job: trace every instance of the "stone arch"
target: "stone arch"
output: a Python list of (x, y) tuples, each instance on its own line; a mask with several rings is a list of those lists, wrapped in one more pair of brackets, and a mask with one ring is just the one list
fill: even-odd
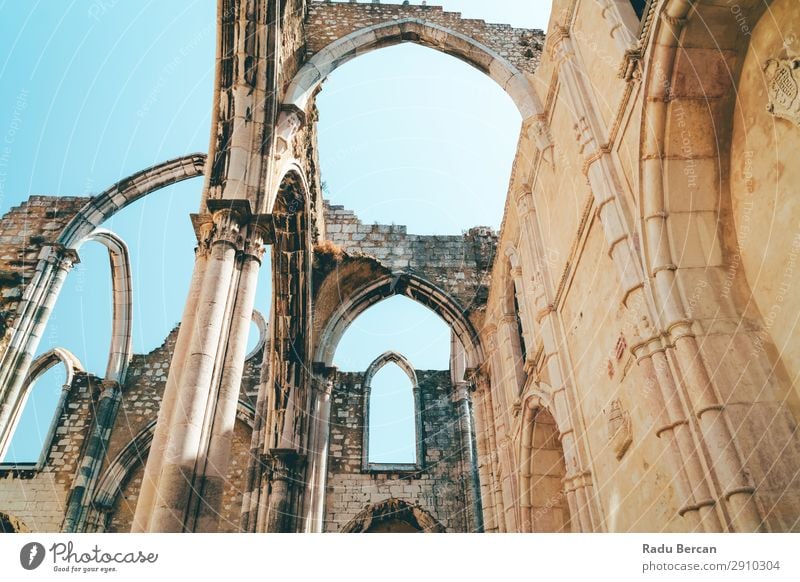
[[(24, 379), (68, 272), (78, 260), (76, 251), (103, 222), (131, 203), (159, 189), (184, 180), (202, 175), (206, 159), (205, 154), (193, 154), (171, 160), (144, 170), (120, 181), (90, 200), (62, 230), (54, 243), (43, 247), (35, 273), (25, 290), (17, 312), (8, 346), (0, 361), (0, 434), (7, 434), (11, 409), (18, 397)], [(122, 302), (118, 304), (115, 285), (115, 322), (120, 324), (112, 337), (112, 352), (109, 357), (109, 368), (113, 374), (121, 376), (127, 367), (126, 354), (131, 353), (125, 337), (130, 331), (130, 327), (125, 328), (124, 267), (114, 268), (115, 260), (112, 250), (112, 273), (120, 273), (120, 298)], [(100, 234), (100, 241), (111, 250), (115, 246), (119, 252), (117, 256), (120, 261), (127, 256), (110, 237)], [(128, 267), (127, 283), (130, 284), (130, 271)], [(0, 439), (0, 451), (4, 447)]]
[(463, 34), (434, 23), (416, 18), (403, 18), (362, 28), (336, 40), (315, 54), (300, 70), (289, 85), (284, 103), (305, 111), (316, 90), (325, 78), (337, 68), (355, 57), (377, 49), (408, 42), (413, 42), (448, 54), (468, 63), (490, 77), (511, 97), (518, 109), (523, 121), (541, 113), (543, 109), (525, 73), (489, 47)]
[(109, 254), (112, 282), (113, 309), (112, 324), (112, 334), (105, 379), (115, 381), (121, 384), (124, 379), (132, 354), (133, 291), (130, 258), (127, 245), (119, 236), (109, 230), (97, 228), (85, 240), (98, 242), (107, 248)]
[(546, 393), (531, 395), (523, 404), (522, 431), (520, 446), (520, 495), (521, 529), (527, 532), (567, 532), (571, 530), (571, 524), (578, 522), (571, 518), (565, 483), (567, 473), (564, 453), (561, 441), (561, 431)]
[(390, 498), (368, 506), (341, 529), (341, 533), (367, 533), (390, 532), (443, 533), (447, 530), (434, 516), (418, 505), (412, 505), (402, 499)]
[(62, 410), (66, 403), (74, 378), (75, 373), (84, 371), (83, 366), (77, 357), (65, 348), (55, 348), (38, 357), (32, 364), (22, 383), (20, 392), (14, 402), (10, 403), (9, 420), (0, 433), (0, 460), (6, 454), (23, 411), (31, 389), (35, 381), (56, 365), (61, 364), (65, 370), (65, 381), (52, 419), (44, 440), (41, 453), (37, 465), (37, 469), (43, 466), (48, 454)]
[(403, 295), (422, 304), (437, 313), (451, 328), (464, 347), (468, 369), (478, 367), (483, 361), (483, 354), (479, 337), (465, 310), (456, 299), (429, 281), (413, 273), (392, 273), (384, 271), (374, 272), (348, 283), (347, 289), (337, 284), (336, 292), (340, 294), (338, 306), (325, 321), (317, 322), (318, 333), (314, 361), (332, 365), (334, 354), (340, 340), (351, 323), (368, 308), (384, 299), (397, 295)]
[(365, 385), (369, 385), (376, 373), (380, 371), (385, 366), (390, 363), (395, 363), (404, 371), (409, 378), (413, 386), (418, 386), (417, 378), (415, 370), (406, 357), (394, 351), (387, 351), (376, 358), (368, 367), (365, 373), (364, 381)]
[[(697, 1), (696, 11), (690, 11), (692, 3), (677, 0), (666, 3), (654, 25), (653, 37), (666, 49), (652, 52), (644, 80), (647, 96), (643, 112), (640, 202), (646, 271), (653, 281), (659, 310), (665, 328), (691, 319), (691, 309), (686, 300), (686, 287), (692, 285), (686, 276), (692, 269), (705, 270), (724, 266), (724, 241), (717, 227), (725, 180), (724, 149), (729, 136), (725, 120), (730, 117), (732, 105), (727, 97), (737, 83), (741, 35), (738, 28), (719, 26), (710, 28), (703, 11), (714, 8)], [(692, 53), (684, 53), (682, 39), (691, 33)], [(764, 8), (763, 3), (760, 8), (748, 9), (755, 13)], [(694, 177), (703, 174), (704, 182)], [(703, 75), (709, 69), (713, 74)]]
[[(125, 447), (109, 462), (105, 471), (98, 481), (90, 505), (89, 515), (86, 521), (86, 531), (101, 532), (105, 531), (108, 526), (108, 521), (114, 509), (117, 505), (120, 495), (134, 470), (140, 465), (144, 464), (149, 453), (158, 419), (154, 419), (143, 427)], [(240, 400), (237, 405), (236, 419), (245, 423), (252, 431), (254, 424), (254, 408), (248, 403)]]
[(258, 309), (253, 309), (252, 320), (255, 324), (258, 330), (259, 338), (256, 344), (250, 352), (245, 356), (245, 360), (248, 360), (256, 356), (264, 347), (266, 343), (269, 331), (269, 325), (263, 314)]
[[(647, 340), (672, 352), (680, 376), (689, 379), (683, 387), (686, 413), (696, 418), (699, 448), (716, 460), (707, 481), (717, 499), (722, 528), (737, 531), (785, 530), (790, 528), (791, 503), (797, 503), (798, 477), (783, 474), (774, 467), (800, 458), (796, 429), (800, 407), (784, 376), (781, 359), (769, 350), (757, 349), (758, 335), (765, 330), (761, 315), (747, 296), (751, 293), (745, 275), (736, 263), (740, 245), (732, 224), (730, 186), (732, 171), (730, 156), (734, 110), (744, 61), (752, 36), (742, 33), (741, 23), (759, 22), (767, 9), (780, 1), (744, 3), (734, 11), (710, 1), (667, 0), (654, 11), (651, 49), (644, 66), (639, 188), (638, 197), (644, 268), (650, 283), (659, 325), (665, 336)], [(745, 361), (754, 379), (741, 383), (740, 370)]]
[(206, 163), (207, 155), (200, 153), (196, 153), (169, 160), (136, 173), (118, 182), (90, 200), (67, 225), (61, 232), (56, 242), (66, 248), (77, 249), (97, 227), (128, 205), (156, 191), (173, 184), (203, 175)]
[(394, 363), (407, 375), (412, 387), (414, 414), (415, 449), (416, 461), (412, 467), (420, 470), (424, 464), (424, 456), (422, 426), (422, 405), (416, 371), (406, 357), (394, 351), (387, 351), (380, 355), (370, 364), (365, 372), (363, 385), (364, 395), (364, 426), (362, 452), (362, 467), (366, 470), (377, 467), (374, 463), (369, 462), (370, 401), (372, 382), (375, 375), (387, 365)]

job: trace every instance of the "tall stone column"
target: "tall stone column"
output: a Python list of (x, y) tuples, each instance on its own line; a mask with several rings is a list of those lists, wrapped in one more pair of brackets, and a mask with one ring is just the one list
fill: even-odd
[(459, 382), (454, 387), (453, 399), (458, 411), (459, 425), (461, 437), (461, 456), (464, 469), (465, 483), (471, 499), (471, 511), (473, 532), (481, 534), (484, 530), (482, 502), (477, 460), (475, 450), (472, 410), (468, 382)]
[(494, 480), (488, 434), (489, 430), (488, 424), (491, 420), (491, 412), (487, 417), (486, 408), (486, 381), (480, 381), (476, 379), (476, 375), (484, 376), (482, 371), (472, 370), (467, 375), (471, 382), (474, 423), (474, 429), (476, 444), (478, 474), (482, 505), (484, 532), (498, 532), (494, 494)]
[(81, 465), (76, 475), (68, 501), (62, 531), (67, 532), (78, 532), (85, 531), (86, 519), (90, 506), (89, 502), (105, 455), (109, 438), (121, 399), (122, 392), (119, 383), (114, 380), (105, 380), (95, 408), (95, 416), (84, 454), (81, 461)]
[(711, 468), (719, 483), (721, 502), (725, 504), (732, 525), (736, 532), (758, 532), (764, 529), (763, 521), (755, 501), (755, 490), (736, 449), (735, 439), (724, 413), (724, 405), (718, 397), (701, 356), (696, 340), (688, 324), (685, 323), (672, 327), (676, 356), (685, 378), (691, 409), (696, 419), (700, 434), (713, 461)]
[(135, 533), (148, 531), (157, 488), (178, 397), (181, 373), (185, 369), (188, 350), (195, 328), (195, 318), (210, 251), (208, 244), (214, 222), (206, 221), (196, 226), (198, 243), (195, 253), (195, 265), (175, 347), (154, 433), (144, 473), (131, 531)]
[(208, 200), (209, 214), (199, 220), (212, 225), (201, 230), (208, 236), (201, 244), (208, 247), (208, 259), (203, 269), (193, 326), (180, 329), (178, 343), (183, 344), (180, 335), (189, 333), (188, 348), (179, 364), (174, 354), (170, 375), (177, 374), (173, 405), (165, 448), (159, 462), (152, 453), (147, 461), (161, 464), (147, 530), (163, 532), (214, 530), (214, 518), (208, 515), (220, 512), (221, 482), (225, 475), (243, 362), (262, 245), (266, 237), (264, 224), (250, 214), (249, 203), (225, 200)]
[(294, 532), (297, 517), (292, 511), (295, 483), (301, 468), (302, 459), (295, 449), (278, 449), (274, 448), (269, 451), (270, 467), (270, 475), (268, 481), (271, 486), (268, 498), (269, 502), (266, 517), (266, 531), (272, 533), (285, 533)]
[(691, 432), (690, 421), (685, 413), (678, 390), (670, 373), (662, 338), (657, 336), (631, 348), (638, 364), (643, 368), (647, 383), (642, 391), (647, 403), (647, 408), (654, 414), (656, 436), (666, 441), (667, 465), (675, 476), (675, 488), (682, 505), (677, 512), (686, 520), (688, 530), (712, 532), (724, 531), (715, 507), (716, 502), (709, 488), (704, 469)]
[(220, 352), (224, 351), (222, 370), (215, 372), (219, 383), (213, 420), (208, 438), (202, 470), (198, 468), (200, 479), (195, 488), (193, 513), (195, 522), (191, 527), (192, 531), (215, 532), (219, 527), (219, 515), (227, 472), (229, 465), (242, 377), (259, 273), (264, 251), (263, 244), (267, 234), (256, 220), (252, 220), (247, 226), (247, 236), (237, 259), (237, 265), (240, 269), (233, 308), (229, 320), (228, 341), (221, 345)]
[(312, 384), (314, 403), (312, 407), (312, 413), (308, 457), (306, 508), (305, 512), (305, 533), (321, 533), (324, 529), (324, 512), (327, 477), (327, 461), (329, 448), (331, 397), (334, 385), (337, 369), (320, 363), (315, 363)]
[[(493, 389), (491, 394), (492, 412), (494, 419), (494, 442), (491, 448), (496, 451), (500, 489), (497, 492), (498, 507), (502, 507), (502, 520), (498, 517), (501, 531), (518, 532), (517, 475), (516, 466), (512, 449), (513, 445), (509, 435), (511, 428), (510, 424), (511, 418), (507, 395), (507, 379), (501, 375), (501, 370), (512, 369), (515, 383), (519, 369), (509, 368), (505, 363), (498, 344), (498, 337), (508, 337), (507, 329), (501, 335), (499, 330), (489, 330), (487, 338), (489, 366), (491, 377), (491, 385)], [(511, 317), (506, 317), (506, 327), (511, 326)], [(514, 321), (514, 333), (516, 336), (516, 322)]]
[(0, 461), (4, 457), (10, 444), (16, 411), (20, 403), (23, 385), (43, 333), (59, 294), (68, 274), (79, 259), (77, 252), (62, 245), (49, 245), (42, 248), (34, 277), (26, 290), (17, 320), (14, 324), (12, 340), (7, 348), (0, 365)]
[[(502, 469), (500, 464), (499, 449), (497, 443), (497, 407), (495, 407), (495, 398), (491, 386), (498, 386), (498, 384), (493, 384), (494, 378), (490, 381), (490, 375), (485, 370), (481, 369), (473, 376), (483, 395), (483, 406), (487, 444), (487, 460), (489, 464), (489, 470), (492, 477), (490, 481), (490, 493), (493, 499), (495, 523), (498, 532), (507, 532), (505, 513), (502, 490), (503, 490)], [(489, 334), (488, 357), (490, 361), (493, 359), (494, 333)]]

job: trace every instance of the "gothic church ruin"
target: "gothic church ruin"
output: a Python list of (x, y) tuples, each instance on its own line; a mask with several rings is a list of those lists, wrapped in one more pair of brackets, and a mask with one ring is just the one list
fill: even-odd
[[(0, 529), (4, 531), (130, 532), (775, 532), (800, 531), (800, 335), (796, 331), (800, 277), (800, 40), (800, 3), (789, 0), (555, 0), (547, 33), (471, 19), (428, 5), (290, 0), (220, 0), (211, 149), (144, 169), (92, 197), (32, 197), (0, 219), (0, 457), (7, 450), (33, 382), (53, 366), (63, 366), (67, 377), (39, 462), (0, 465)], [(507, 92), (519, 111), (522, 126), (508, 191), (490, 194), (506, 202), (501, 230), (477, 227), (455, 236), (418, 236), (397, 225), (370, 225), (322, 194), (318, 164), (315, 99), (327, 75), (361, 54), (402, 43), (420, 44), (468, 62)], [(191, 218), (197, 239), (193, 276), (180, 325), (151, 354), (132, 354), (132, 275), (126, 242), (102, 225), (120, 209), (172, 183), (203, 177), (199, 209)], [(391, 296), (405, 296), (434, 310), (453, 330), (450, 370), (415, 370), (402, 353), (386, 352), (360, 373), (339, 372), (332, 357), (348, 325), (372, 305)], [(70, 351), (59, 347), (34, 358), (58, 294), (87, 241), (107, 247), (113, 280), (113, 331), (105, 375), (90, 374)], [(415, 463), (371, 463), (367, 454), (370, 387), (374, 375), (388, 364), (400, 366), (413, 386), (417, 442)], [(270, 253), (273, 297), (269, 315), (252, 308), (264, 253)], [(251, 320), (261, 329), (261, 341), (248, 353)]]

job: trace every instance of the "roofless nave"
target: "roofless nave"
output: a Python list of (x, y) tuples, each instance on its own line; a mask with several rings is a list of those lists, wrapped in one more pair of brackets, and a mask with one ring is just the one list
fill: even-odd
[[(800, 7), (791, 0), (741, 0), (736, 11), (716, 0), (555, 0), (548, 34), (466, 19), (433, 6), (263, 0), (219, 0), (216, 85), (210, 151), (166, 162), (123, 180), (94, 198), (34, 197), (0, 221), (2, 308), (0, 379), (0, 450), (6, 450), (32, 383), (51, 366), (64, 365), (68, 377), (47, 444), (38, 464), (0, 467), (1, 528), (18, 531), (654, 531), (800, 531), (800, 459), (797, 310), (797, 164), (789, 163), (799, 144), (797, 41), (789, 32), (800, 23)], [(408, 41), (466, 60), (508, 92), (521, 114), (521, 131), (500, 234), (477, 228), (458, 236), (432, 238), (408, 234), (403, 227), (362, 224), (355, 215), (322, 199), (317, 161), (315, 95), (330, 72), (362, 53)], [(198, 241), (191, 287), (180, 326), (150, 355), (131, 354), (131, 274), (125, 242), (101, 225), (122, 208), (164, 186), (203, 175), (201, 208), (192, 218)], [(453, 330), (453, 355), (447, 372), (414, 370), (402, 354), (385, 353), (362, 373), (339, 373), (331, 364), (336, 345), (351, 322), (373, 304), (392, 295), (403, 295), (434, 309)], [(107, 246), (112, 264), (115, 318), (105, 376), (93, 376), (64, 348), (32, 358), (65, 279), (87, 240)], [(388, 466), (369, 462), (366, 449), (371, 380), (387, 364), (400, 365), (413, 385), (417, 440), (416, 463)], [(256, 283), (265, 251), (272, 253), (273, 304), (268, 319), (253, 311)], [(254, 317), (264, 335), (256, 350), (247, 354), (247, 335)]]

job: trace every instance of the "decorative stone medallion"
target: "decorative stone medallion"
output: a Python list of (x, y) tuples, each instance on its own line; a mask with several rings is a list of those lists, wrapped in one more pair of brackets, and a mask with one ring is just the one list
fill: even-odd
[(768, 84), (769, 103), (766, 107), (767, 111), (778, 117), (791, 121), (800, 127), (800, 86), (798, 82), (800, 78), (800, 59), (794, 58), (784, 58), (782, 59), (771, 59), (767, 61), (763, 68), (767, 78)]

